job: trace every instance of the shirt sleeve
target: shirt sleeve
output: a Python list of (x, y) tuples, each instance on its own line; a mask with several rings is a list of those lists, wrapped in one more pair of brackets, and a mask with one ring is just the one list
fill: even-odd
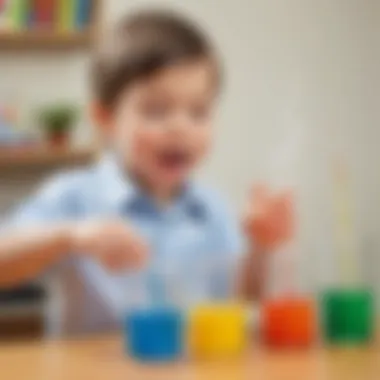
[(63, 221), (71, 216), (73, 209), (73, 200), (69, 185), (70, 181), (66, 176), (59, 176), (49, 180), (40, 187), (33, 195), (23, 202), (9, 215), (5, 219), (1, 224), (2, 232), (16, 229), (47, 224), (47, 223)]
[[(0, 235), (31, 227), (42, 227), (49, 224), (66, 220), (70, 218), (73, 212), (73, 202), (71, 189), (72, 187), (71, 179), (64, 176), (51, 179), (44, 183), (37, 192), (28, 199), (24, 201), (21, 205), (1, 222), (0, 227)], [(59, 262), (48, 268), (41, 274), (40, 278), (47, 278), (58, 270), (64, 262)]]

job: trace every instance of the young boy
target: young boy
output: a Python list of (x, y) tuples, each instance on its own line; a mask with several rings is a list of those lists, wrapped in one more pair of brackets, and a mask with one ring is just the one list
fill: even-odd
[[(207, 153), (213, 139), (212, 118), (221, 80), (220, 68), (214, 50), (203, 34), (189, 22), (175, 15), (163, 12), (142, 12), (123, 19), (98, 51), (92, 73), (93, 93), (92, 114), (109, 152), (93, 167), (60, 175), (49, 182), (39, 193), (20, 208), (7, 224), (0, 239), (0, 287), (12, 286), (46, 273), (58, 280), (64, 301), (61, 318), (64, 332), (94, 331), (114, 326), (123, 304), (128, 297), (137, 298), (141, 290), (135, 287), (145, 281), (135, 282), (152, 271), (172, 273), (180, 273), (181, 281), (191, 287), (205, 286), (195, 272), (216, 262), (223, 263), (225, 274), (231, 271), (243, 249), (239, 223), (228, 211), (223, 201), (212, 191), (191, 180), (191, 174)], [(238, 295), (249, 299), (259, 294), (265, 271), (265, 253), (289, 235), (290, 217), (285, 197), (270, 197), (263, 189), (256, 192), (255, 205), (251, 199), (245, 222), (247, 237), (247, 251), (238, 274)], [(227, 296), (227, 279), (220, 276), (213, 286), (222, 295)], [(158, 290), (148, 286), (148, 291)]]

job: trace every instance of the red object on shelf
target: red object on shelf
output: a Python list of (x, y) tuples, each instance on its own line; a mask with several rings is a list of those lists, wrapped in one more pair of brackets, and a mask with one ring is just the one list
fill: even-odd
[(52, 28), (54, 22), (55, 16), (56, 0), (32, 0), (32, 7), (31, 11), (32, 13), (33, 27), (40, 28)]
[(317, 331), (317, 315), (316, 306), (314, 300), (306, 298), (288, 297), (268, 300), (264, 303), (262, 311), (262, 329), (263, 339), (269, 346), (278, 347), (303, 347), (312, 345), (316, 339)]

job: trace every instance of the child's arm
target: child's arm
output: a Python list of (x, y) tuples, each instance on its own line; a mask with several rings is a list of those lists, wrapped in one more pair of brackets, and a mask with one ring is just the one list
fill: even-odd
[(69, 250), (70, 242), (67, 226), (55, 226), (57, 227), (38, 228), (16, 232), (12, 232), (0, 235), (0, 287), (12, 286), (24, 281), (32, 278), (57, 261)]
[(237, 281), (237, 294), (238, 298), (247, 301), (259, 300), (263, 298), (264, 290), (268, 272), (267, 269), (267, 253), (253, 248), (250, 248), (248, 253), (244, 257), (240, 265)]
[(113, 270), (133, 268), (142, 264), (146, 254), (146, 247), (139, 237), (125, 223), (117, 221), (110, 222), (81, 222), (39, 227), (29, 228), (0, 235), (0, 287), (12, 286), (33, 278), (70, 253), (85, 254), (90, 255), (97, 259), (108, 268)]
[(245, 230), (249, 243), (249, 249), (243, 260), (238, 276), (237, 291), (240, 298), (250, 301), (263, 298), (268, 275), (268, 265), (269, 257), (272, 251), (292, 237), (294, 226), (294, 219), (291, 195), (286, 193), (276, 196), (270, 195), (267, 188), (259, 187), (254, 190), (250, 204), (244, 222)]

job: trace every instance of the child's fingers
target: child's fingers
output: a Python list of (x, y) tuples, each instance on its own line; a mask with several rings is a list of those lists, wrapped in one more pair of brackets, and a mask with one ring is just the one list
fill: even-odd
[(138, 266), (142, 266), (143, 265), (147, 262), (148, 256), (148, 246), (143, 241), (139, 240), (138, 240), (133, 243), (133, 244), (131, 252), (133, 256), (135, 264)]
[(100, 259), (103, 265), (109, 270), (113, 272), (121, 271), (122, 270), (126, 268), (125, 257), (122, 251), (110, 251), (105, 255), (103, 255)]
[(292, 199), (294, 199), (290, 193), (284, 193), (276, 198), (272, 206), (271, 211), (271, 217), (273, 225), (280, 240), (286, 240), (292, 237), (294, 232), (294, 219), (295, 219), (293, 203)]
[(107, 268), (114, 270), (133, 269), (141, 267), (146, 262), (147, 256), (147, 248), (143, 240), (134, 235), (130, 236), (129, 234), (128, 238), (122, 239), (114, 239), (108, 242), (108, 244), (102, 250), (102, 258)]
[(295, 202), (294, 201), (294, 191), (291, 189), (287, 189), (289, 190), (285, 190), (282, 194), (282, 196), (286, 199), (291, 203)]
[(147, 249), (146, 245), (143, 240), (137, 237), (134, 237), (128, 241), (124, 251), (124, 258), (126, 265), (130, 265), (132, 267), (137, 267), (141, 266), (146, 262), (147, 256)]
[(250, 202), (255, 206), (263, 204), (267, 202), (270, 198), (270, 192), (268, 188), (265, 184), (256, 184), (251, 188), (250, 195)]
[(246, 209), (245, 230), (252, 236), (262, 245), (268, 247), (273, 247), (286, 241), (292, 238), (294, 231), (294, 208), (293, 191), (289, 190), (276, 194), (271, 194), (269, 190), (265, 185), (260, 184), (253, 187), (251, 191), (251, 199)]
[(277, 213), (281, 212), (282, 213), (291, 211), (293, 204), (293, 191), (289, 190), (282, 192), (276, 195), (270, 192), (267, 186), (260, 184), (254, 186), (251, 192), (251, 198), (248, 206), (252, 211), (254, 215), (267, 214), (271, 213), (273, 209)]
[(294, 208), (293, 195), (288, 192), (284, 192), (279, 195), (273, 198), (271, 203), (271, 207), (270, 208), (272, 213), (279, 215), (286, 216), (292, 215), (293, 213)]

